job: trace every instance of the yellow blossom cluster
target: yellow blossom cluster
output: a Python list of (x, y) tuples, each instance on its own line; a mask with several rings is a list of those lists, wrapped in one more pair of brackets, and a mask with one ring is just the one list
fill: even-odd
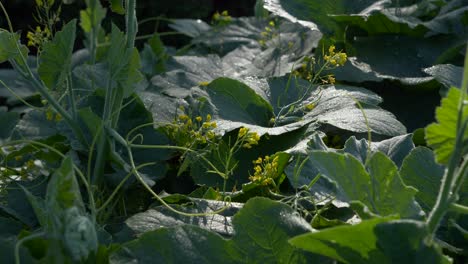
[(217, 11), (213, 14), (212, 19), (213, 24), (217, 26), (223, 26), (227, 25), (231, 23), (232, 19), (227, 10), (225, 10), (220, 13)]
[(335, 46), (333, 45), (329, 47), (328, 54), (326, 54), (324, 55), (324, 59), (325, 61), (330, 63), (333, 66), (344, 66), (347, 60), (347, 54), (343, 52), (339, 51), (340, 52), (335, 52)]
[(34, 32), (29, 31), (27, 34), (28, 44), (28, 46), (33, 46), (39, 49), (41, 49), (45, 43), (51, 39), (52, 35), (49, 29), (46, 27), (42, 30), (40, 26), (37, 26)]
[(260, 137), (257, 132), (249, 132), (249, 129), (244, 127), (241, 127), (238, 133), (238, 141), (239, 139), (241, 143), (242, 141), (242, 147), (251, 149), (252, 145), (258, 145), (258, 141), (260, 140)]
[(212, 117), (209, 113), (204, 119), (202, 116), (197, 116), (193, 118), (188, 115), (184, 113), (179, 115), (172, 123), (165, 126), (166, 132), (170, 139), (174, 141), (178, 146), (193, 148), (200, 144), (205, 144), (215, 139), (216, 135), (213, 130), (217, 127), (216, 122), (212, 121)]
[(254, 167), (254, 175), (249, 177), (250, 181), (257, 184), (267, 186), (271, 185), (275, 185), (274, 180), (278, 174), (278, 162), (279, 156), (270, 157), (268, 155), (263, 158), (259, 157), (257, 160), (253, 161)]
[(265, 47), (267, 41), (272, 39), (277, 36), (276, 29), (276, 25), (274, 21), (271, 21), (267, 24), (269, 25), (265, 27), (265, 31), (263, 31), (259, 34), (261, 34), (261, 37), (259, 41), (260, 46)]

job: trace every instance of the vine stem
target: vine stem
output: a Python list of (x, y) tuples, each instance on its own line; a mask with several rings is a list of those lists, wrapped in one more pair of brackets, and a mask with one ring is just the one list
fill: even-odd
[(459, 188), (457, 185), (463, 184), (462, 180), (465, 176), (468, 165), (468, 161), (465, 160), (461, 168), (457, 170), (458, 165), (463, 155), (463, 143), (466, 126), (463, 119), (464, 102), (468, 88), (468, 45), (464, 65), (464, 72), (462, 84), (460, 88), (460, 98), (458, 106), (457, 128), (457, 132), (454, 150), (450, 158), (448, 166), (444, 175), (436, 202), (428, 217), (426, 224), (430, 233), (433, 238), (441, 221), (446, 213), (457, 200), (458, 196), (457, 192)]
[[(167, 203), (157, 194), (153, 191), (149, 185), (145, 182), (143, 178), (140, 174), (137, 167), (134, 162), (132, 148), (139, 145), (135, 145), (121, 137), (116, 131), (112, 129), (108, 129), (109, 134), (113, 137), (126, 148), (129, 157), (130, 163), (131, 168), (133, 173), (137, 179), (150, 194), (155, 198), (164, 206), (171, 211), (178, 214), (189, 217), (205, 216), (218, 214), (230, 207), (230, 201), (228, 196), (228, 204), (217, 210), (211, 212), (199, 213), (188, 213), (178, 210), (171, 206)], [(156, 148), (170, 148), (175, 146), (153, 146)], [(150, 145), (145, 147), (151, 147)]]

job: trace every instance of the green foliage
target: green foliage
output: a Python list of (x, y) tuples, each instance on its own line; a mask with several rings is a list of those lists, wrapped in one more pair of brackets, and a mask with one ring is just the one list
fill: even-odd
[(71, 70), (71, 59), (75, 40), (76, 24), (76, 20), (72, 20), (64, 26), (62, 30), (56, 33), (53, 39), (45, 44), (41, 53), (38, 71), (39, 75), (44, 82), (46, 86), (53, 90), (59, 88), (65, 81), (68, 76), (67, 76)]
[(301, 235), (290, 239), (291, 244), (299, 248), (315, 253), (325, 255), (339, 261), (346, 263), (413, 263), (421, 261), (425, 263), (451, 263), (447, 257), (443, 256), (439, 247), (435, 245), (429, 245), (424, 241), (427, 231), (424, 225), (420, 222), (409, 220), (403, 220), (391, 221), (391, 218), (377, 218), (370, 220), (366, 220), (358, 224), (351, 226), (340, 226), (324, 230), (320, 232)]
[[(50, 10), (56, 1), (37, 1), (40, 27), (26, 36), (37, 49), (38, 59), (30, 54), (17, 33), (0, 30), (0, 62), (10, 62), (13, 69), (0, 69), (0, 144), (0, 263), (126, 263), (130, 262), (209, 263), (446, 263), (464, 263), (466, 259), (468, 144), (466, 93), (468, 70), (460, 67), (467, 38), (465, 1), (369, 1), (257, 0), (254, 17), (231, 17), (232, 11), (213, 11), (211, 21), (157, 17), (136, 21), (136, 0), (111, 0), (107, 5), (114, 14), (106, 18), (107, 10), (98, 0), (86, 0), (79, 20), (83, 34), (78, 33), (73, 19), (56, 32), (61, 8)], [(423, 114), (434, 109), (440, 93), (446, 95), (436, 113), (436, 122), (428, 126)], [(156, 20), (153, 33), (140, 26)], [(75, 41), (84, 36), (82, 50), (75, 50)], [(177, 32), (163, 32), (167, 25)], [(178, 34), (184, 38), (166, 38)]]
[[(457, 123), (458, 105), (460, 98), (460, 90), (455, 88), (451, 88), (448, 93), (446, 98), (442, 99), (441, 106), (436, 109), (436, 118), (438, 122), (430, 125), (426, 128), (426, 140), (429, 146), (433, 148), (435, 153), (437, 162), (441, 164), (448, 164), (450, 156), (455, 146), (455, 139), (457, 135)], [(462, 123), (468, 121), (468, 105), (463, 105), (463, 112)], [(468, 138), (468, 130), (464, 131), (462, 141), (466, 147), (467, 146)], [(462, 155), (468, 153), (468, 149), (464, 146)]]

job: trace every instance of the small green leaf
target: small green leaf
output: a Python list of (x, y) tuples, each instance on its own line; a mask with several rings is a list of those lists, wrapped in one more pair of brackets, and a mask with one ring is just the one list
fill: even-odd
[(133, 91), (135, 87), (135, 84), (142, 80), (144, 76), (138, 71), (141, 67), (139, 54), (136, 48), (131, 49), (126, 47), (126, 38), (123, 32), (122, 33), (116, 25), (112, 24), (112, 28), (110, 40), (111, 44), (107, 52), (105, 62), (108, 68), (110, 81), (117, 83), (120, 89), (123, 89), (124, 98), (128, 97)]
[[(4, 30), (0, 30), (0, 63), (2, 63), (9, 60), (14, 60), (18, 62), (22, 63), (20, 59), (20, 54), (17, 47), (17, 42), (19, 42), (20, 37), (18, 34), (9, 32)], [(28, 50), (25, 46), (18, 43), (18, 46), (23, 54), (24, 57), (26, 58), (28, 51)]]
[(396, 166), (390, 159), (380, 152), (374, 153), (365, 168), (355, 157), (348, 154), (342, 154), (329, 152), (313, 151), (310, 155), (310, 161), (317, 170), (325, 176), (335, 181), (338, 186), (338, 197), (346, 201), (359, 201), (366, 205), (371, 212), (384, 216), (398, 214), (403, 218), (408, 217), (417, 218), (421, 217), (421, 211), (415, 203), (414, 198), (416, 191), (412, 188), (403, 185), (397, 170)]
[(418, 189), (418, 193), (416, 195), (416, 199), (427, 214), (432, 209), (436, 201), (437, 196), (444, 171), (444, 167), (436, 163), (433, 151), (425, 147), (417, 147), (404, 159), (403, 164), (400, 170), (400, 174), (405, 184), (412, 186)]
[(58, 216), (62, 214), (64, 210), (68, 209), (72, 207), (77, 207), (84, 211), (84, 205), (81, 196), (80, 188), (76, 179), (73, 167), (73, 163), (71, 157), (67, 156), (62, 162), (61, 167), (55, 171), (50, 180), (47, 187), (46, 200), (46, 204), (51, 214)]
[(44, 82), (46, 86), (53, 90), (63, 83), (67, 77), (71, 72), (71, 61), (75, 38), (76, 32), (76, 20), (72, 20), (63, 27), (61, 31), (57, 32), (51, 41), (45, 43), (39, 59), (39, 65), (38, 72), (41, 78)]
[(91, 252), (95, 252), (98, 247), (98, 241), (96, 231), (94, 226), (92, 222), (88, 216), (83, 215), (79, 208), (75, 207), (68, 208), (65, 212), (65, 220), (64, 218), (65, 229), (63, 235), (65, 244), (72, 257), (76, 261), (83, 260), (87, 258)]
[(368, 264), (379, 263), (383, 264), (398, 263), (432, 263), (430, 264), (450, 263), (449, 258), (443, 255), (441, 249), (434, 244), (428, 245), (425, 239), (428, 234), (425, 224), (421, 222), (410, 220), (389, 221), (391, 218), (374, 218), (376, 219), (366, 220), (356, 225), (350, 226), (340, 226), (323, 230), (319, 232), (306, 234), (295, 237), (289, 240), (291, 244), (299, 248), (318, 254), (327, 256), (344, 263), (353, 263)]
[(112, 11), (119, 14), (125, 14), (125, 9), (123, 5), (123, 0), (110, 0), (110, 6)]
[(100, 2), (101, 1), (92, 1), (93, 4), (94, 2), (94, 6), (90, 6), (87, 2), (88, 7), (84, 10), (80, 11), (80, 24), (85, 33), (90, 33), (92, 30), (92, 28), (99, 28), (102, 20), (105, 18), (106, 14), (106, 9), (103, 8)]
[[(455, 147), (455, 143), (457, 128), (458, 107), (460, 96), (460, 90), (453, 87), (449, 90), (447, 97), (441, 100), (441, 106), (436, 108), (436, 119), (439, 123), (432, 123), (426, 127), (426, 139), (428, 146), (434, 149), (434, 152), (436, 157), (436, 161), (441, 164), (447, 165), (450, 157)], [(462, 123), (468, 119), (468, 105), (465, 104), (463, 112)], [(465, 129), (463, 136), (463, 142), (467, 142), (468, 138), (468, 129)], [(466, 152), (461, 154), (463, 155), (467, 153)]]

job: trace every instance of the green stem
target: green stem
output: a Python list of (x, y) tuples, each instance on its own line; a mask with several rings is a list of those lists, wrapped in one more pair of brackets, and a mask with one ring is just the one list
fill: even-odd
[(136, 19), (136, 0), (127, 0), (126, 10), (127, 8), (126, 16), (126, 20), (127, 40), (127, 48), (129, 49), (133, 49), (136, 36), (138, 29), (138, 25)]
[(77, 117), (77, 111), (76, 107), (75, 96), (73, 86), (72, 78), (70, 73), (67, 77), (68, 94), (68, 97), (71, 111), (73, 120), (74, 119), (75, 121)]
[(450, 207), (451, 211), (452, 211), (462, 214), (468, 215), (468, 206), (466, 206), (454, 203)]
[[(124, 139), (113, 129), (109, 129), (109, 134), (115, 138), (118, 142), (123, 144), (127, 151), (133, 173), (137, 179), (149, 193), (150, 193), (164, 206), (171, 211), (178, 214), (190, 217), (205, 216), (219, 214), (230, 206), (229, 204), (217, 210), (212, 212), (196, 213), (188, 213), (180, 211), (174, 208), (168, 204), (157, 194), (153, 191), (149, 185), (145, 182), (143, 178), (140, 174), (134, 162), (132, 150), (132, 146), (133, 147), (142, 145), (136, 145), (132, 144)], [(165, 147), (172, 147), (170, 146), (163, 146)], [(158, 146), (153, 146), (157, 148)]]
[(32, 234), (28, 236), (24, 237), (17, 242), (15, 246), (14, 252), (15, 258), (15, 264), (20, 264), (20, 247), (24, 242), (37, 238), (45, 236), (47, 234), (44, 232), (39, 232), (41, 233)]
[(433, 237), (440, 223), (448, 209), (451, 207), (452, 203), (456, 202), (458, 196), (457, 192), (458, 190), (457, 183), (461, 183), (460, 177), (465, 177), (464, 174), (466, 173), (467, 161), (465, 160), (464, 164), (458, 174), (457, 172), (457, 168), (463, 154), (463, 143), (466, 126), (463, 124), (464, 120), (463, 119), (464, 99), (468, 90), (468, 45), (467, 47), (467, 56), (465, 56), (464, 72), (462, 86), (460, 89), (461, 94), (458, 106), (457, 131), (455, 147), (450, 159), (446, 172), (444, 175), (438, 196), (435, 204), (429, 215), (426, 223), (431, 234)]

